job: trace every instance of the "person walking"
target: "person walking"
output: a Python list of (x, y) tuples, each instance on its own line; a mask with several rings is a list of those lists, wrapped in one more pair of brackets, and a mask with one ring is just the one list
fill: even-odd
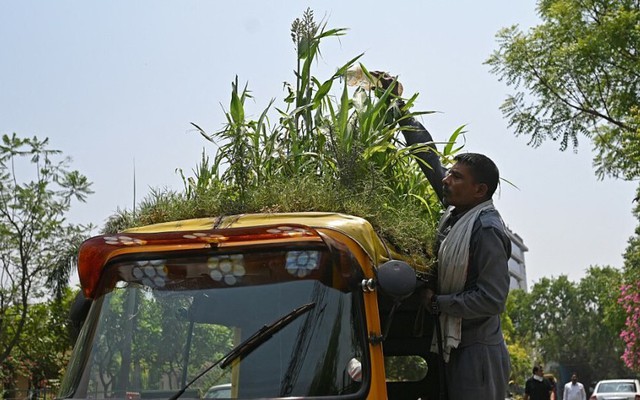
[(578, 382), (578, 376), (576, 372), (574, 372), (571, 377), (571, 380), (565, 384), (564, 389), (563, 396), (563, 400), (586, 400), (586, 392), (584, 387), (582, 383)]
[(525, 382), (525, 393), (523, 399), (526, 400), (551, 400), (553, 391), (553, 385), (545, 378), (542, 366), (534, 366), (532, 371), (533, 375)]
[[(416, 119), (406, 114), (398, 121), (407, 145), (424, 144), (411, 154), (419, 159), (420, 167), (446, 209), (440, 220), (438, 228), (438, 264), (425, 278), (423, 305), (440, 319), (448, 396), (450, 400), (474, 399), (479, 400), (492, 400), (503, 399), (507, 391), (510, 371), (510, 360), (501, 329), (500, 313), (504, 311), (509, 288), (508, 260), (511, 252), (511, 243), (500, 215), (494, 206), (492, 198), (499, 184), (499, 169), (489, 157), (476, 153), (463, 153), (454, 157), (455, 164), (447, 171), (443, 168), (431, 135)], [(383, 89), (398, 83), (387, 75), (378, 73)], [(403, 100), (393, 99), (396, 112), (405, 113)], [(431, 351), (437, 352), (435, 333)]]

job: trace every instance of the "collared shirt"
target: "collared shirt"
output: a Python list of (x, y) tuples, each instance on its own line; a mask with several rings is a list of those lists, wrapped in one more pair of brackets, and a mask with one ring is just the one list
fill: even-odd
[(586, 393), (584, 387), (581, 383), (577, 382), (574, 384), (570, 381), (565, 385), (564, 389), (564, 393), (563, 400), (586, 400)]

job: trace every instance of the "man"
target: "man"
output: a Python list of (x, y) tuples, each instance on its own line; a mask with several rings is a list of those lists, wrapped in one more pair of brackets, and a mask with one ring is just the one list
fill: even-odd
[[(499, 181), (499, 171), (494, 162), (484, 155), (473, 153), (458, 154), (454, 159), (455, 163), (445, 174), (429, 132), (414, 118), (405, 116), (400, 120), (401, 130), (408, 145), (423, 144), (412, 153), (421, 160), (419, 164), (438, 197), (447, 208), (439, 223), (438, 232), (438, 264), (428, 278), (424, 295), (424, 305), (441, 320), (447, 388), (450, 400), (469, 399), (487, 400), (504, 399), (510, 370), (510, 362), (500, 325), (500, 313), (504, 311), (509, 287), (508, 261), (511, 250), (511, 243), (505, 232), (505, 228), (498, 211), (494, 208), (492, 198)], [(396, 82), (387, 75), (383, 75), (381, 81), (383, 88), (387, 88)], [(398, 110), (403, 107), (402, 101), (398, 100), (394, 103)], [(438, 351), (434, 341), (432, 351)]]
[(525, 384), (525, 389), (524, 400), (550, 400), (552, 395), (553, 390), (553, 386), (548, 380), (544, 378), (544, 375), (542, 366), (533, 366), (533, 373), (532, 377), (527, 380)]
[(427, 288), (425, 298), (427, 307), (439, 314), (443, 331), (444, 349), (449, 394), (451, 399), (504, 399), (510, 370), (510, 363), (500, 324), (500, 314), (504, 309), (509, 287), (508, 261), (511, 249), (511, 244), (499, 214), (493, 205), (492, 196), (498, 185), (499, 173), (494, 163), (484, 155), (467, 153), (454, 157), (456, 162), (443, 179), (443, 198), (448, 207), (440, 221), (438, 230), (439, 240), (436, 295)]
[(574, 372), (571, 377), (571, 381), (567, 383), (564, 387), (564, 393), (563, 400), (586, 400), (586, 393), (583, 384), (577, 381), (578, 377), (576, 372)]

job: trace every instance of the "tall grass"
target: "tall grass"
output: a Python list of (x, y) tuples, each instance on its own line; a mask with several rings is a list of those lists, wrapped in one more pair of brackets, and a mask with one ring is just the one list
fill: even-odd
[[(260, 212), (327, 211), (346, 213), (366, 218), (383, 238), (423, 266), (431, 265), (436, 222), (441, 208), (433, 191), (410, 153), (416, 148), (407, 148), (398, 141), (398, 119), (418, 115), (409, 111), (417, 96), (406, 99), (404, 112), (399, 114), (391, 86), (386, 90), (349, 89), (344, 78), (347, 71), (358, 64), (370, 76), (365, 67), (358, 63), (361, 54), (341, 66), (328, 79), (322, 80), (312, 74), (312, 67), (319, 56), (321, 41), (345, 35), (346, 29), (327, 29), (324, 21), (317, 24), (310, 9), (292, 23), (291, 34), (297, 55), (294, 84), (287, 84), (282, 108), (274, 107), (275, 99), (255, 119), (246, 115), (245, 103), (251, 96), (247, 86), (240, 87), (237, 76), (231, 85), (231, 98), (224, 128), (210, 134), (196, 124), (192, 124), (203, 137), (214, 145), (213, 159), (204, 153), (190, 177), (180, 171), (184, 184), (184, 192), (155, 191), (141, 203), (136, 214), (121, 210), (108, 221), (105, 231), (114, 232), (128, 227), (188, 218)], [(455, 151), (451, 143), (445, 147), (443, 158), (446, 162)], [(459, 134), (459, 130), (452, 135), (453, 140)]]

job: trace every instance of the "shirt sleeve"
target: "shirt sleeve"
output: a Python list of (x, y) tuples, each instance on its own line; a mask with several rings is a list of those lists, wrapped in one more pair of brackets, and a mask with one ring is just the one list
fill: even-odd
[(478, 271), (476, 284), (462, 292), (446, 295), (438, 295), (437, 300), (441, 311), (452, 316), (468, 319), (497, 315), (503, 312), (509, 289), (508, 256), (501, 234), (496, 228), (489, 226), (481, 228), (478, 232), (478, 238), (473, 249), (474, 263), (477, 267)]
[(440, 157), (432, 137), (428, 130), (419, 122), (413, 117), (400, 119), (399, 124), (407, 145), (408, 146), (419, 144), (424, 144), (425, 146), (419, 148), (411, 153), (418, 159), (418, 163), (420, 168), (434, 190), (439, 200), (443, 202), (443, 186), (442, 181), (445, 174), (445, 170), (441, 163)]

